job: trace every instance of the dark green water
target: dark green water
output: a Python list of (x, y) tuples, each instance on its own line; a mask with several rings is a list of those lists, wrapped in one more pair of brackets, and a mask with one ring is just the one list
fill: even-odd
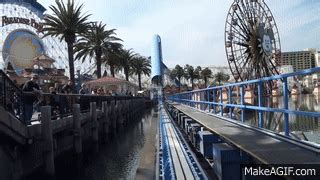
[[(152, 120), (157, 117), (153, 116), (154, 112), (152, 109), (143, 114), (142, 117), (130, 124), (118, 133), (115, 137), (111, 138), (109, 142), (105, 144), (99, 144), (99, 149), (89, 148), (83, 155), (80, 163), (78, 158), (74, 157), (72, 152), (67, 153), (55, 160), (56, 173), (55, 178), (57, 180), (96, 180), (119, 179), (134, 179), (136, 171), (138, 167), (142, 149), (145, 143), (145, 139), (149, 134), (148, 130)], [(27, 179), (44, 179), (39, 171)]]

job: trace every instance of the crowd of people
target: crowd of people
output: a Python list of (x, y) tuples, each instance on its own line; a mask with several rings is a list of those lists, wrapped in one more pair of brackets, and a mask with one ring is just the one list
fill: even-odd
[(59, 83), (55, 83), (54, 87), (50, 87), (49, 90), (50, 95), (44, 97), (42, 92), (38, 83), (38, 75), (33, 74), (30, 80), (22, 84), (20, 87), (24, 94), (21, 98), (22, 106), (22, 111), (18, 110), (19, 108), (15, 109), (17, 114), (23, 119), (25, 123), (30, 125), (32, 117), (35, 111), (39, 110), (37, 106), (44, 105), (50, 105), (51, 107), (53, 117), (59, 114), (65, 114), (71, 112), (71, 108), (72, 100), (69, 96), (63, 96), (69, 94), (76, 94), (72, 81), (68, 81), (65, 85), (60, 85)]
[(37, 74), (33, 74), (30, 79), (21, 85), (18, 85), (17, 82), (13, 82), (22, 90), (23, 94), (20, 94), (20, 91), (14, 90), (10, 91), (6, 96), (7, 100), (6, 106), (8, 111), (12, 113), (27, 124), (30, 125), (32, 117), (35, 116), (34, 112), (40, 112), (40, 106), (47, 105), (51, 106), (52, 116), (53, 118), (57, 118), (67, 114), (71, 112), (73, 103), (81, 103), (81, 110), (88, 109), (90, 103), (86, 102), (93, 96), (74, 96), (74, 94), (86, 95), (113, 96), (124, 95), (128, 96), (132, 96), (131, 92), (122, 93), (118, 94), (113, 91), (109, 91), (101, 87), (97, 87), (89, 89), (85, 83), (82, 83), (79, 91), (76, 91), (75, 87), (71, 81), (69, 81), (65, 84), (56, 83), (52, 86), (48, 88), (48, 91), (42, 90), (39, 84), (39, 77)]
[[(55, 83), (54, 86), (49, 87), (47, 91), (43, 92), (38, 84), (39, 80), (39, 76), (36, 74), (31, 75), (31, 79), (19, 86), (23, 92), (23, 96), (19, 95), (15, 91), (10, 99), (10, 108), (7, 109), (12, 112), (27, 124), (30, 125), (32, 117), (34, 116), (34, 112), (40, 111), (39, 107), (43, 105), (47, 105), (51, 106), (52, 116), (53, 118), (57, 118), (69, 113), (72, 111), (72, 104), (76, 101), (82, 105), (81, 110), (88, 108), (89, 103), (85, 102), (90, 98), (85, 96), (70, 96), (70, 94), (90, 95), (113, 96), (121, 95), (114, 92), (106, 90), (100, 87), (89, 89), (85, 83), (82, 83), (80, 90), (77, 92), (71, 80), (65, 84)], [(128, 92), (122, 95), (132, 96), (131, 92)]]

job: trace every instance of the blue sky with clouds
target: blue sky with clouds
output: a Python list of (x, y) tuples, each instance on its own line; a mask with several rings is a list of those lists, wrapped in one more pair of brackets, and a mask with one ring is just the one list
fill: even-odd
[[(234, 0), (200, 0), (196, 1), (192, 0), (92, 0), (88, 1), (82, 0), (74, 0), (79, 3), (84, 3), (84, 10), (92, 15), (91, 20), (96, 21), (102, 21), (107, 24), (108, 28), (116, 28), (119, 37), (123, 39), (125, 48), (133, 48), (135, 52), (147, 56), (151, 56), (151, 42), (153, 34), (158, 34), (162, 37), (163, 60), (168, 67), (173, 67), (177, 64), (183, 65), (187, 63), (196, 66), (227, 65), (224, 44), (224, 31), (226, 16), (231, 4)], [(302, 50), (308, 48), (316, 48), (320, 49), (320, 1), (316, 0), (265, 0), (273, 14), (277, 24), (280, 35), (281, 45), (282, 51)], [(48, 9), (49, 5), (53, 3), (53, 0), (37, 0)]]

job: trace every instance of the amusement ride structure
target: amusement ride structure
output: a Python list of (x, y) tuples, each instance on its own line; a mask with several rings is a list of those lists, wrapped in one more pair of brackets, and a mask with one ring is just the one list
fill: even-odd
[[(264, 1), (265, 0), (235, 0), (232, 4), (227, 15), (225, 26), (225, 47), (228, 63), (235, 80), (238, 82), (266, 77), (278, 74), (277, 65), (278, 67), (281, 53), (280, 41), (278, 29), (272, 13)], [(267, 89), (270, 89), (271, 84), (269, 83), (265, 85)]]

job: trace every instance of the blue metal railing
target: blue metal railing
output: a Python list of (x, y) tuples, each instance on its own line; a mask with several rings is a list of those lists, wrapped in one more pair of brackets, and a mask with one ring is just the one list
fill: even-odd
[[(320, 112), (313, 112), (294, 110), (289, 109), (289, 99), (288, 78), (293, 77), (307, 75), (315, 73), (320, 73), (320, 67), (315, 67), (317, 68), (313, 68), (291, 73), (278, 75), (242, 82), (227, 84), (220, 86), (213, 87), (186, 92), (175, 94), (167, 97), (169, 100), (180, 103), (203, 110), (212, 110), (212, 113), (216, 114), (218, 109), (220, 109), (220, 115), (223, 116), (224, 110), (223, 108), (226, 107), (229, 111), (229, 118), (233, 117), (232, 110), (234, 108), (239, 108), (241, 111), (240, 119), (242, 123), (245, 121), (245, 110), (253, 110), (258, 112), (258, 127), (263, 128), (264, 121), (263, 120), (263, 112), (278, 112), (284, 114), (283, 124), (285, 136), (289, 136), (290, 131), (289, 128), (289, 114), (294, 115), (314, 117), (320, 117)], [(283, 107), (279, 108), (264, 107), (263, 102), (264, 98), (263, 85), (267, 83), (273, 83), (276, 81), (281, 81), (282, 83), (283, 92), (282, 96), (283, 100)], [(244, 91), (245, 87), (256, 87), (251, 91), (256, 93), (257, 102), (255, 106), (255, 104), (245, 104), (245, 93)], [(237, 93), (240, 95), (239, 100), (239, 104), (233, 101), (234, 96), (233, 95), (234, 89), (238, 89)], [(226, 102), (223, 101), (223, 91), (227, 91), (225, 94), (226, 98)]]

